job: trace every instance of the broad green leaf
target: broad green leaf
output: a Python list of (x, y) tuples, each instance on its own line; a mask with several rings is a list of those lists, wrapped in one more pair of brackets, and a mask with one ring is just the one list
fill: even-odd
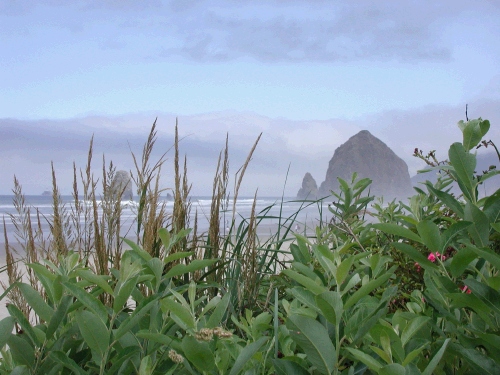
[[(321, 244), (317, 244), (319, 245), (313, 245), (313, 249), (319, 253), (322, 256), (326, 258), (332, 262), (335, 260), (334, 254), (327, 245)], [(320, 256), (317, 255), (318, 259)], [(351, 245), (352, 245), (352, 243), (348, 244)]]
[[(376, 308), (374, 308), (370, 314), (360, 321), (358, 325), (356, 326), (354, 331), (348, 332), (346, 328), (346, 333), (353, 334), (354, 336), (352, 340), (355, 344), (356, 343), (363, 339), (368, 332), (377, 324), (381, 318), (387, 315), (387, 310), (385, 302)], [(351, 321), (348, 321), (347, 325), (352, 327)]]
[(369, 369), (376, 372), (377, 373), (381, 370), (382, 366), (383, 365), (371, 356), (360, 350), (353, 348), (346, 348), (346, 350), (350, 352), (354, 359), (359, 361), (363, 363), (368, 366)]
[(73, 359), (69, 358), (67, 354), (62, 351), (56, 351), (50, 351), (49, 356), (51, 359), (57, 363), (61, 363), (62, 365), (72, 371), (73, 373), (83, 375), (87, 374), (87, 372), (82, 369)]
[(44, 266), (38, 263), (32, 263), (27, 265), (32, 269), (33, 269), (38, 279), (43, 286), (49, 298), (53, 303), (57, 303), (57, 299), (54, 293), (53, 283), (56, 278), (56, 276), (52, 273)]
[(464, 194), (470, 201), (474, 201), (474, 193), (473, 176), (476, 166), (476, 156), (468, 152), (461, 143), (457, 142), (451, 145), (448, 155), (450, 162), (454, 168), (457, 177), (457, 181)]
[(420, 221), (417, 225), (417, 230), (424, 244), (428, 248), (433, 252), (440, 252), (442, 249), (441, 242), (441, 238), (440, 231), (437, 225), (433, 222), (429, 220)]
[(339, 325), (341, 321), (343, 312), (343, 302), (340, 293), (332, 291), (328, 291), (314, 297), (318, 306), (327, 320), (334, 325)]
[(487, 216), (490, 222), (494, 223), (498, 221), (500, 217), (500, 189), (496, 191), (495, 192), (495, 193), (486, 198), (485, 203), (484, 201), (483, 211)]
[(488, 246), (489, 240), (489, 233), (490, 223), (485, 213), (480, 210), (477, 206), (467, 201), (464, 212), (464, 219), (473, 223), (472, 225), (468, 227), (468, 231), (475, 243), (479, 247), (483, 247)]
[(406, 228), (396, 224), (388, 223), (377, 223), (371, 225), (376, 229), (388, 234), (390, 234), (405, 238), (419, 243), (423, 243), (421, 238), (416, 234), (410, 230)]
[(479, 123), (482, 135), (483, 138), (488, 132), (490, 128), (490, 123), (488, 119), (482, 120), (480, 117), (479, 119)]
[(197, 341), (194, 337), (190, 336), (185, 336), (182, 341), (182, 349), (186, 358), (201, 372), (209, 373), (216, 368), (215, 360), (214, 355), (211, 350), (207, 342), (201, 342)]
[(158, 343), (162, 345), (168, 346), (172, 346), (173, 338), (163, 334), (150, 332), (147, 330), (142, 330), (136, 333), (137, 337), (146, 339), (150, 341)]
[(23, 313), (16, 306), (12, 304), (8, 304), (7, 309), (12, 317), (14, 317), (20, 326), (31, 341), (35, 346), (41, 346), (42, 343), (40, 341), (33, 328)]
[(491, 227), (497, 232), (500, 233), (500, 223), (498, 222), (496, 223), (490, 223)]
[(154, 307), (157, 302), (157, 299), (161, 297), (160, 293), (149, 297), (140, 302), (133, 312), (122, 322), (118, 328), (114, 333), (115, 340), (117, 340), (130, 330), (137, 325), (142, 318)]
[(326, 288), (323, 286), (318, 284), (313, 280), (292, 270), (288, 269), (282, 271), (282, 273), (289, 277), (295, 281), (302, 285), (310, 291), (315, 294), (320, 294), (326, 291)]
[(491, 326), (497, 325), (491, 320), (491, 308), (487, 305), (478, 297), (472, 294), (468, 294), (463, 292), (458, 292), (456, 293), (449, 293), (445, 295), (452, 300), (452, 307), (456, 308), (460, 308), (467, 307), (471, 309), (487, 324)]
[(406, 357), (402, 363), (403, 366), (407, 366), (418, 357), (423, 350), (430, 344), (428, 343), (426, 343), (424, 344), (418, 348), (410, 352)]
[(163, 263), (166, 264), (170, 263), (170, 262), (185, 258), (190, 256), (193, 255), (193, 252), (178, 252), (171, 254), (166, 257), (163, 259)]
[(446, 250), (452, 241), (454, 237), (455, 237), (460, 233), (473, 224), (472, 223), (467, 221), (460, 221), (453, 224), (446, 230), (442, 233), (442, 241), (440, 253), (445, 253)]
[(303, 315), (308, 315), (316, 317), (317, 313), (322, 313), (318, 306), (315, 300), (315, 295), (307, 289), (296, 287), (290, 290), (291, 295), (296, 298), (297, 301), (307, 306), (309, 309), (305, 310), (301, 310), (301, 314), (304, 313)]
[(499, 371), (499, 366), (494, 360), (489, 357), (484, 355), (479, 351), (475, 349), (467, 349), (462, 346), (458, 344), (452, 343), (449, 348), (458, 355), (471, 365), (474, 374), (491, 375), (498, 375)]
[(60, 303), (52, 317), (48, 323), (46, 334), (46, 339), (51, 339), (53, 335), (56, 331), (63, 321), (67, 314), (68, 309), (72, 302), (73, 297), (69, 295), (66, 295), (62, 298)]
[(445, 352), (446, 348), (448, 345), (450, 341), (449, 337), (448, 339), (446, 339), (441, 347), (429, 363), (425, 369), (422, 373), (422, 375), (432, 375), (434, 371)]
[(143, 260), (147, 261), (151, 259), (152, 257), (149, 253), (144, 250), (137, 244), (129, 239), (125, 238), (126, 237), (121, 237), (122, 240), (131, 248), (134, 253), (140, 256)]
[(221, 300), (220, 300), (212, 314), (210, 316), (206, 325), (206, 328), (214, 328), (220, 325), (221, 322), (223, 318), (227, 311), (230, 300), (231, 295), (230, 293), (226, 293)]
[(405, 375), (406, 373), (405, 367), (401, 365), (396, 363), (392, 363), (385, 366), (378, 372), (378, 375)]
[(274, 368), (277, 374), (278, 375), (307, 375), (311, 374), (304, 368), (297, 363), (289, 360), (283, 359), (275, 359), (271, 362), (273, 362)]
[(15, 318), (11, 316), (5, 318), (0, 321), (0, 350), (3, 348), (12, 333), (13, 330), (15, 325)]
[(417, 262), (419, 265), (425, 269), (433, 270), (437, 270), (438, 266), (434, 263), (430, 262), (425, 256), (414, 248), (414, 247), (407, 244), (396, 242), (390, 244), (402, 252), (409, 256), (412, 260)]
[(470, 245), (466, 247), (475, 253), (480, 257), (491, 263), (498, 270), (500, 270), (500, 256), (487, 248), (480, 249), (474, 246)]
[(210, 266), (220, 260), (218, 259), (199, 259), (201, 260), (196, 259), (189, 263), (188, 265), (182, 264), (175, 265), (163, 278), (166, 279), (181, 275), (199, 270)]
[(450, 268), (451, 275), (456, 278), (462, 275), (465, 270), (472, 261), (478, 257), (475, 252), (471, 250), (468, 246), (458, 249), (456, 254), (453, 257), (451, 261)]
[(291, 243), (289, 249), (290, 251), (293, 257), (293, 258), (296, 262), (300, 262), (304, 264), (308, 264), (307, 263), (304, 257), (303, 257), (297, 244)]
[(368, 178), (361, 178), (354, 184), (353, 188), (352, 188), (355, 193), (355, 195), (359, 195), (359, 193), (366, 189), (372, 182), (372, 180)]
[(473, 294), (478, 297), (487, 305), (491, 308), (498, 314), (500, 314), (500, 293), (487, 285), (476, 280), (472, 279), (466, 279), (464, 282), (465, 285), (470, 288)]
[(463, 129), (463, 145), (466, 151), (468, 151), (475, 147), (481, 140), (483, 136), (482, 130), (480, 126), (480, 121), (476, 119), (475, 120), (471, 120), (466, 123)]
[(442, 201), (446, 206), (454, 212), (462, 219), (464, 215), (464, 209), (462, 204), (452, 195), (444, 191), (436, 189), (432, 186), (430, 182), (425, 184), (429, 191)]
[(477, 335), (486, 342), (496, 349), (500, 349), (500, 336), (496, 334), (480, 333), (477, 334)]
[(298, 315), (290, 315), (287, 320), (286, 325), (290, 332), (292, 338), (304, 351), (312, 365), (315, 366), (320, 373), (330, 374), (333, 370), (335, 362), (335, 357), (331, 354), (335, 353), (335, 349), (324, 326), (312, 318)]
[(113, 310), (115, 314), (122, 310), (126, 304), (130, 296), (138, 281), (139, 276), (138, 274), (133, 277), (126, 280), (122, 285), (121, 281), (115, 288), (114, 293), (115, 297), (113, 303)]
[(28, 367), (23, 365), (19, 366), (17, 366), (8, 374), (13, 375), (30, 375), (31, 373)]
[(297, 241), (297, 245), (301, 254), (305, 264), (310, 263), (311, 259), (310, 253), (308, 245), (308, 241), (305, 237), (298, 234), (295, 234), (296, 239)]
[(358, 273), (356, 273), (351, 277), (347, 283), (342, 289), (341, 294), (343, 295), (347, 293), (351, 289), (358, 284), (361, 280), (361, 279)]
[(336, 281), (339, 286), (343, 283), (352, 265), (355, 258), (351, 256), (349, 257), (343, 261), (341, 263), (337, 268), (336, 274), (335, 275)]
[(35, 289), (30, 285), (23, 283), (18, 283), (17, 285), (29, 305), (41, 319), (47, 322), (50, 320), (54, 312), (54, 310), (49, 306)]
[(76, 297), (78, 301), (82, 303), (86, 307), (90, 310), (94, 312), (101, 320), (103, 324), (106, 324), (108, 319), (108, 314), (106, 308), (101, 301), (83, 289), (76, 285), (72, 283), (67, 282), (63, 282), (64, 287), (68, 289), (68, 291)]
[(425, 316), (418, 316), (411, 320), (407, 325), (403, 331), (401, 337), (401, 339), (403, 347), (404, 347), (413, 336), (430, 320), (430, 318)]
[(390, 279), (397, 267), (398, 266), (393, 266), (383, 275), (377, 278), (370, 281), (359, 289), (349, 297), (344, 306), (345, 311), (346, 310), (353, 306), (363, 297), (367, 295), (374, 290), (384, 284)]
[(315, 273), (313, 269), (306, 265), (298, 262), (293, 262), (292, 264), (292, 268), (312, 280), (320, 279), (318, 275)]
[(389, 356), (385, 351), (378, 347), (372, 345), (368, 346), (382, 359), (387, 363), (389, 364), (392, 363), (392, 356)]
[(162, 243), (166, 250), (170, 248), (171, 237), (169, 231), (165, 228), (161, 228), (160, 230), (159, 228), (158, 234)]
[(196, 323), (194, 318), (189, 310), (185, 307), (171, 298), (164, 298), (160, 303), (163, 311), (167, 312), (167, 311), (171, 313), (173, 318), (177, 317), (176, 322), (185, 330), (189, 329), (196, 330)]
[(238, 375), (245, 365), (259, 350), (269, 339), (266, 337), (260, 337), (258, 340), (250, 344), (243, 348), (236, 359), (232, 368), (229, 375)]
[(150, 355), (146, 355), (148, 356), (143, 357), (141, 361), (139, 369), (139, 374), (137, 375), (152, 375), (153, 373), (153, 363), (152, 359)]
[(9, 346), (12, 357), (16, 364), (20, 364), (25, 365), (31, 368), (34, 364), (35, 360), (35, 356), (34, 349), (26, 340), (17, 335), (10, 335), (7, 341), (7, 345)]
[(79, 310), (75, 315), (77, 323), (83, 338), (88, 346), (100, 356), (96, 359), (96, 363), (100, 363), (104, 354), (107, 349), (110, 342), (110, 333), (106, 326), (96, 314), (87, 310)]
[(88, 281), (98, 286), (102, 289), (107, 293), (114, 296), (113, 291), (113, 290), (110, 285), (109, 285), (107, 280), (108, 276), (102, 275), (97, 275), (91, 271), (82, 269), (78, 269), (77, 271), (76, 269), (76, 274), (83, 279)]

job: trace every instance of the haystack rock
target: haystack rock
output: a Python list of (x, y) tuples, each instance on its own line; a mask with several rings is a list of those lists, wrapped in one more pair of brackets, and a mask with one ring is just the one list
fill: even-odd
[(127, 171), (121, 170), (116, 172), (111, 187), (113, 195), (117, 197), (122, 192), (121, 200), (132, 200), (133, 198), (132, 186), (132, 182), (130, 174)]
[(369, 178), (373, 181), (370, 187), (370, 194), (378, 197), (382, 196), (387, 199), (400, 198), (406, 198), (412, 194), (412, 187), (407, 164), (392, 151), (387, 145), (377, 138), (372, 135), (369, 131), (363, 130), (349, 139), (348, 141), (336, 149), (332, 158), (330, 161), (325, 180), (321, 185), (319, 189), (319, 195), (327, 195), (332, 191), (338, 191), (339, 183), (337, 179), (339, 177), (350, 182), (353, 173), (358, 172), (358, 178)]
[(302, 182), (302, 186), (297, 195), (297, 199), (316, 199), (318, 194), (318, 190), (317, 183), (309, 172), (307, 172), (304, 177)]

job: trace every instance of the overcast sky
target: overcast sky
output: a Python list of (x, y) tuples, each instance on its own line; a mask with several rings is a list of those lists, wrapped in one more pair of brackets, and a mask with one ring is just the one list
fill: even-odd
[[(204, 0), (98, 0), (94, 1), (34, 0), (1, 0), (0, 11), (0, 194), (10, 193), (14, 173), (28, 194), (38, 194), (50, 186), (50, 160), (54, 160), (63, 194), (71, 191), (69, 173), (73, 160), (83, 168), (90, 137), (95, 134), (95, 169), (99, 171), (103, 153), (121, 169), (132, 169), (129, 147), (138, 154), (153, 121), (158, 116), (160, 154), (171, 145), (176, 115), (184, 141), (180, 148), (188, 157), (189, 175), (195, 194), (209, 194), (218, 154), (229, 131), (232, 174), (240, 167), (259, 132), (264, 132), (244, 184), (244, 193), (250, 195), (258, 188), (261, 195), (280, 195), (290, 165), (286, 194), (295, 195), (306, 172), (311, 172), (319, 185), (324, 179), (328, 163), (335, 149), (358, 131), (367, 128), (406, 161), (412, 175), (421, 165), (411, 155), (414, 148), (436, 149), (443, 159), (450, 143), (461, 138), (455, 122), (465, 118), (465, 104), (469, 103), (469, 118), (484, 117), (492, 120), (491, 140), (500, 140), (500, 3), (496, 0), (401, 1), (253, 0), (226, 1)], [(164, 185), (171, 184), (171, 161), (166, 162)]]

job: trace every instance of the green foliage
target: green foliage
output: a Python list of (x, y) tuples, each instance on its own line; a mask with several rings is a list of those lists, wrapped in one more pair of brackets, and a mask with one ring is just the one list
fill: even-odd
[[(478, 186), (497, 173), (494, 169), (477, 176), (475, 150), (489, 129), (489, 122), (480, 119), (459, 123), (464, 141), (450, 145), (449, 162), (439, 162), (432, 156), (431, 167), (443, 173), (436, 184), (426, 182), (406, 204), (379, 201), (370, 206), (374, 198), (366, 194), (371, 182), (367, 179), (339, 180), (340, 189), (329, 209), (333, 219), (319, 225), (313, 237), (296, 235), (290, 246), (291, 261), (278, 269), (278, 256), (295, 217), (279, 228), (285, 231), (256, 252), (253, 224), (267, 217), (256, 215), (233, 230), (231, 239), (218, 239), (225, 258), (193, 257), (186, 240), (191, 232), (186, 228), (173, 232), (162, 228), (151, 241), (166, 251), (161, 258), (128, 240), (129, 250), (122, 253), (118, 264), (104, 273), (94, 272), (79, 254), (70, 252), (56, 261), (30, 262), (29, 268), (42, 288), (19, 281), (12, 285), (29, 304), (34, 320), (14, 304), (7, 306), (10, 316), (0, 321), (0, 374), (327, 374), (500, 374), (500, 257), (497, 246), (500, 236), (500, 190), (487, 197), (478, 196)], [(379, 223), (365, 221), (371, 206)], [(450, 189), (453, 183), (461, 190), (457, 198)]]

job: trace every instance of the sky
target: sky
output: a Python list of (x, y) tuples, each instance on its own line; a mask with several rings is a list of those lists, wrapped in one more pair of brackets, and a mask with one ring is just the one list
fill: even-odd
[[(259, 134), (263, 134), (243, 182), (242, 194), (253, 195), (257, 189), (262, 196), (295, 195), (306, 172), (310, 172), (319, 184), (324, 180), (328, 163), (336, 148), (364, 128), (386, 143), (407, 163), (412, 176), (422, 165), (412, 155), (414, 148), (437, 151), (441, 159), (446, 158), (448, 146), (462, 136), (455, 124), (465, 118), (466, 103), (469, 118), (486, 117), (493, 124), (488, 138), (500, 139), (500, 2), (495, 0), (393, 1), (303, 0), (169, 0), (24, 1), (1, 0), (0, 7), (0, 194), (9, 194), (15, 173), (27, 194), (37, 194), (50, 187), (50, 164), (53, 160), (62, 194), (71, 192), (73, 160), (78, 167), (84, 167), (90, 138), (94, 135), (94, 169), (99, 177), (103, 155), (120, 169), (133, 170), (131, 151), (139, 155), (153, 121), (157, 118), (158, 136), (156, 158), (171, 147), (175, 122), (178, 117), (181, 153), (186, 155), (193, 195), (209, 195), (217, 158), (229, 133), (230, 173), (236, 173)], [(172, 187), (172, 152), (168, 153), (162, 183)]]

